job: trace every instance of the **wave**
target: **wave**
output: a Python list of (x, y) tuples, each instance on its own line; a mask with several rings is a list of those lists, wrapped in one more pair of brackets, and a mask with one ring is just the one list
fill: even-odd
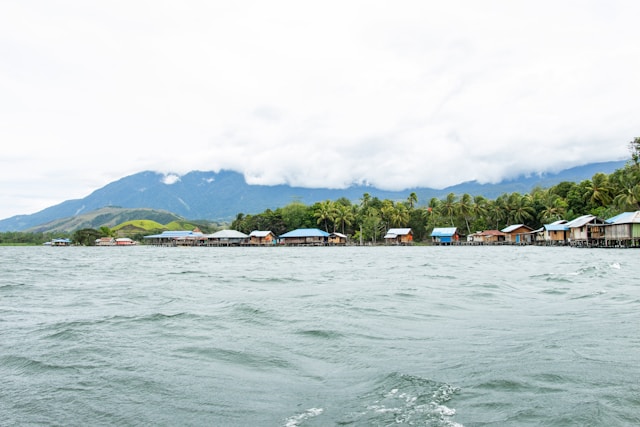
[(574, 283), (570, 278), (563, 274), (549, 273), (544, 273), (542, 274), (531, 275), (530, 278), (536, 280), (542, 280), (547, 282), (568, 283)]
[(587, 299), (597, 297), (601, 295), (605, 294), (608, 292), (605, 290), (596, 290), (598, 291), (594, 291), (588, 294), (577, 296), (570, 299), (574, 300), (583, 299)]
[(343, 334), (336, 331), (315, 329), (313, 330), (303, 330), (295, 332), (300, 335), (307, 336), (314, 338), (327, 339), (337, 339), (343, 337)]
[(18, 290), (25, 289), (30, 286), (29, 285), (25, 283), (15, 282), (17, 283), (13, 283), (9, 282), (11, 283), (5, 283), (1, 285), (0, 286), (0, 292), (15, 290)]
[(460, 389), (450, 384), (435, 381), (418, 376), (399, 373), (391, 373), (373, 385), (373, 390), (357, 398), (363, 408), (350, 414), (339, 424), (378, 425), (389, 425), (393, 424), (443, 426), (451, 427), (462, 426), (451, 419), (456, 415), (456, 410), (446, 405)]
[(289, 370), (293, 369), (292, 363), (282, 358), (261, 353), (251, 352), (245, 349), (240, 350), (211, 347), (195, 346), (181, 347), (177, 351), (185, 355), (195, 356), (203, 360), (217, 361), (229, 365), (238, 365), (245, 368), (262, 371), (268, 371), (272, 369), (278, 369)]
[(44, 373), (56, 370), (65, 370), (69, 369), (74, 370), (81, 368), (74, 366), (66, 366), (57, 364), (53, 364), (34, 359), (28, 357), (13, 355), (0, 356), (0, 365), (4, 368), (2, 369), (11, 368), (22, 373)]
[(293, 416), (286, 419), (284, 426), (287, 427), (296, 427), (300, 425), (306, 421), (312, 418), (316, 417), (320, 415), (324, 412), (324, 408), (310, 408), (299, 414)]
[(97, 327), (104, 325), (120, 325), (130, 323), (150, 323), (170, 321), (178, 319), (201, 319), (202, 316), (190, 313), (182, 312), (169, 314), (157, 312), (148, 314), (127, 316), (123, 315), (118, 315), (110, 316), (94, 319), (83, 319), (60, 322), (45, 325), (39, 330), (45, 333), (49, 333), (45, 337), (50, 339), (73, 340), (77, 339), (79, 335), (85, 332), (90, 333), (95, 333)]

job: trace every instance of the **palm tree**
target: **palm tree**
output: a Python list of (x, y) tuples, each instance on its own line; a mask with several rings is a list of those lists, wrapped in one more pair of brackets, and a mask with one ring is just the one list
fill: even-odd
[(317, 224), (324, 223), (325, 231), (328, 232), (328, 221), (334, 221), (335, 213), (335, 207), (334, 203), (330, 200), (326, 200), (317, 204), (317, 208), (313, 216), (317, 218)]
[(372, 242), (375, 243), (377, 239), (378, 231), (381, 227), (382, 221), (380, 214), (376, 208), (370, 207), (366, 211), (362, 220), (362, 230), (366, 237), (371, 239)]
[(353, 211), (350, 206), (347, 206), (343, 204), (337, 204), (335, 211), (334, 223), (334, 227), (337, 225), (341, 226), (342, 234), (345, 234), (345, 224), (350, 226), (355, 218)]
[(466, 225), (468, 234), (471, 234), (469, 221), (473, 214), (473, 204), (472, 199), (470, 195), (466, 193), (464, 193), (458, 202), (457, 206), (457, 210), (460, 215), (464, 218)]
[(365, 192), (362, 197), (360, 207), (362, 212), (366, 212), (369, 206), (371, 201), (371, 197), (369, 193)]
[(392, 226), (399, 227), (406, 226), (409, 220), (410, 215), (408, 210), (405, 205), (401, 204), (397, 204), (394, 209), (391, 213), (390, 218), (390, 222)]
[(566, 212), (566, 208), (567, 204), (561, 197), (551, 192), (547, 191), (542, 194), (540, 198), (540, 202), (544, 207), (540, 214), (540, 219), (542, 223), (550, 221), (552, 222), (557, 220), (562, 219)]
[(516, 224), (523, 224), (535, 217), (535, 210), (532, 205), (531, 197), (529, 194), (521, 195), (518, 193), (512, 193), (509, 197), (508, 201), (509, 205), (510, 216)]
[(444, 216), (449, 218), (452, 226), (454, 226), (454, 222), (453, 218), (456, 213), (457, 207), (456, 201), (456, 197), (454, 193), (449, 193), (444, 200), (440, 203), (440, 213)]
[(413, 208), (416, 203), (418, 202), (418, 198), (416, 193), (415, 192), (411, 192), (407, 200), (408, 203), (410, 208)]
[(430, 200), (428, 205), (426, 209), (427, 217), (427, 228), (431, 229), (435, 228), (438, 221), (441, 201), (433, 196)]
[(622, 193), (615, 197), (614, 204), (621, 210), (627, 210), (640, 209), (640, 184), (633, 187), (625, 189)]
[(476, 220), (485, 218), (487, 214), (487, 200), (484, 196), (478, 195), (474, 196), (473, 203), (473, 216)]
[(587, 188), (589, 192), (589, 201), (594, 204), (600, 206), (605, 206), (611, 202), (611, 188), (608, 181), (608, 176), (603, 173), (596, 173), (593, 177)]
[(386, 199), (382, 201), (382, 206), (380, 210), (381, 217), (385, 227), (387, 230), (390, 226), (393, 214), (395, 210), (394, 203), (390, 200)]
[(486, 207), (492, 222), (495, 222), (496, 226), (496, 229), (501, 229), (500, 225), (505, 223), (507, 220), (507, 205), (506, 201), (507, 197), (504, 193), (488, 203)]

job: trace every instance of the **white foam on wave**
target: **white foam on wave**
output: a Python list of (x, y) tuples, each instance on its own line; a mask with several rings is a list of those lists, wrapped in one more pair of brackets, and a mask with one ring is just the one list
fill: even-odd
[(309, 419), (320, 415), (324, 412), (324, 408), (309, 408), (305, 412), (293, 416), (288, 418), (285, 423), (285, 427), (297, 427), (303, 422)]
[(620, 269), (621, 267), (620, 263), (616, 262), (612, 262), (614, 263), (610, 264), (610, 268), (615, 269)]

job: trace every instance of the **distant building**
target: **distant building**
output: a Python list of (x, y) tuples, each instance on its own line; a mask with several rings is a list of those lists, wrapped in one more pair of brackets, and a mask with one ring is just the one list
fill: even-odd
[(246, 234), (236, 230), (222, 230), (212, 234), (204, 235), (207, 241), (207, 245), (212, 246), (235, 246), (245, 244), (249, 241), (249, 236)]
[(386, 244), (404, 245), (413, 244), (413, 233), (411, 228), (390, 228), (387, 232), (384, 238)]
[(457, 230), (457, 227), (435, 227), (431, 233), (432, 243), (439, 245), (450, 245), (459, 242), (460, 237)]
[(468, 236), (467, 237), (467, 241), (479, 244), (496, 244), (505, 242), (506, 234), (498, 230), (486, 230), (484, 231), (479, 231)]
[(70, 246), (71, 244), (71, 240), (67, 238), (55, 238), (57, 239), (52, 239), (50, 243), (50, 246)]
[(507, 243), (524, 244), (530, 244), (534, 242), (535, 238), (534, 234), (534, 230), (530, 227), (526, 225), (522, 224), (516, 224), (507, 227), (501, 230), (505, 235), (505, 240)]
[(132, 246), (137, 244), (137, 242), (129, 238), (123, 237), (121, 238), (116, 238), (115, 241), (115, 245), (118, 246)]
[(605, 244), (605, 231), (604, 231), (606, 224), (604, 220), (593, 215), (583, 215), (567, 223), (570, 234), (570, 244), (573, 246), (599, 246)]
[(568, 221), (564, 220), (559, 220), (549, 224), (543, 224), (543, 236), (542, 238), (545, 245), (563, 245), (567, 244), (570, 238), (570, 231), (568, 225)]
[(265, 231), (253, 230), (249, 235), (249, 243), (252, 245), (272, 245), (277, 243), (277, 239), (274, 233), (270, 231)]
[(144, 236), (144, 239), (148, 240), (151, 244), (161, 246), (199, 246), (205, 243), (206, 239), (204, 234), (196, 229), (197, 230), (191, 231), (184, 230), (178, 231), (165, 231), (160, 234), (157, 234)]
[(341, 233), (335, 232), (331, 233), (330, 233), (329, 237), (328, 242), (331, 245), (346, 245), (348, 240), (347, 236)]
[(280, 243), (286, 245), (299, 245), (318, 246), (327, 244), (330, 234), (324, 231), (316, 228), (301, 228), (286, 233), (279, 236)]
[(640, 246), (640, 211), (636, 211), (634, 212), (625, 212), (606, 220), (607, 225), (605, 228), (605, 237), (607, 246)]
[(110, 237), (102, 237), (95, 240), (95, 245), (98, 246), (115, 246), (116, 243), (114, 238)]

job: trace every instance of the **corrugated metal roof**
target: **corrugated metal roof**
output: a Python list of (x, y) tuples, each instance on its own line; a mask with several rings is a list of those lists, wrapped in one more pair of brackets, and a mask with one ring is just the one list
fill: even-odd
[(502, 236), (506, 234), (499, 230), (486, 230), (482, 232), (480, 232), (480, 235), (485, 236)]
[(431, 237), (448, 237), (452, 236), (456, 233), (457, 227), (448, 227), (444, 228), (434, 228), (431, 234)]
[(293, 230), (284, 234), (280, 235), (280, 238), (289, 238), (310, 237), (328, 237), (329, 233), (326, 232), (319, 229), (313, 228), (302, 228)]
[(334, 232), (330, 234), (332, 235), (330, 236), (336, 236), (342, 238), (346, 238), (348, 237), (344, 234), (338, 232)]
[(569, 228), (567, 224), (559, 224), (554, 223), (550, 224), (546, 224), (544, 225), (544, 229), (548, 231), (565, 231), (569, 230)]
[(607, 223), (612, 224), (638, 223), (640, 223), (640, 211), (636, 211), (634, 212), (625, 212), (613, 217), (606, 220)]
[(510, 233), (520, 228), (525, 228), (529, 230), (532, 230), (532, 228), (524, 224), (515, 224), (502, 229), (501, 231), (505, 233)]
[(235, 230), (221, 230), (210, 235), (205, 236), (208, 238), (219, 239), (244, 239), (250, 237), (247, 235), (239, 231)]
[(573, 220), (566, 224), (570, 228), (572, 228), (581, 227), (587, 224), (596, 218), (594, 215), (583, 215)]
[(411, 233), (411, 228), (390, 228), (387, 232), (387, 234), (392, 234), (397, 236), (400, 235), (407, 235)]
[(270, 231), (264, 231), (254, 230), (248, 235), (251, 237), (266, 237), (270, 234), (272, 234), (272, 232)]

